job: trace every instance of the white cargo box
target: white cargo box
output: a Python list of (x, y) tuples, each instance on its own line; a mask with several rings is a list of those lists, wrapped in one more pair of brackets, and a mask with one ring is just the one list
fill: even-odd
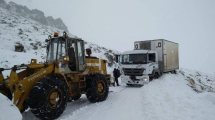
[(173, 42), (163, 39), (158, 39), (154, 40), (138, 41), (134, 42), (134, 49), (136, 50), (141, 49), (146, 50), (150, 50), (157, 51), (158, 55), (159, 68), (161, 71), (162, 72), (166, 72), (174, 70), (179, 69), (179, 52), (178, 47), (179, 47), (178, 43)]

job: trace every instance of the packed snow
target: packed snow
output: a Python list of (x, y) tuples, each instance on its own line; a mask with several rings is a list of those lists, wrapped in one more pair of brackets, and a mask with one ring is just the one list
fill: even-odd
[(21, 120), (22, 118), (22, 116), (18, 109), (7, 97), (0, 93), (0, 120)]

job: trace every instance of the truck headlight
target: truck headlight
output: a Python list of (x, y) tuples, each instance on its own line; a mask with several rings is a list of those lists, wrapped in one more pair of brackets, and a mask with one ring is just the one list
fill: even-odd
[(147, 78), (142, 79), (146, 82), (147, 80)]
[(122, 77), (121, 76), (121, 80), (124, 80), (126, 78)]

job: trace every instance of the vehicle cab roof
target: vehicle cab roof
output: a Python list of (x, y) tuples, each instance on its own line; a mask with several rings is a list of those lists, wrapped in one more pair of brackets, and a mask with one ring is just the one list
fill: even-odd
[(135, 54), (148, 53), (158, 53), (156, 51), (148, 50), (144, 50), (141, 49), (137, 50), (132, 50), (123, 52), (123, 54)]

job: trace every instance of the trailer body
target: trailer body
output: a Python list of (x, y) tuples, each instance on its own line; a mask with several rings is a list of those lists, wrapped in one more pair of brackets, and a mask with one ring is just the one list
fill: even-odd
[(157, 39), (155, 40), (137, 41), (134, 42), (134, 50), (145, 50), (156, 51), (158, 56), (157, 55), (158, 59), (159, 69), (161, 72), (167, 72), (179, 69), (179, 47), (178, 43), (173, 42), (163, 39)]

